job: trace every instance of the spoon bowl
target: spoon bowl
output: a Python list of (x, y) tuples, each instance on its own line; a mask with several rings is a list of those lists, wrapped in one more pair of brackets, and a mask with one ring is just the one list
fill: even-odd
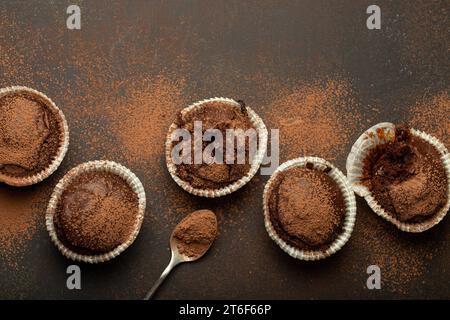
[[(217, 220), (215, 215), (212, 211), (206, 210), (199, 210), (193, 212), (183, 219), (176, 227), (172, 233), (170, 239), (171, 259), (168, 266), (164, 270), (159, 278), (144, 298), (145, 301), (151, 299), (159, 287), (163, 282), (168, 275), (178, 264), (186, 262), (193, 262), (203, 257), (212, 245), (217, 234)], [(214, 222), (212, 227), (214, 228), (214, 234), (212, 239), (208, 242), (203, 242), (202, 247), (200, 251), (197, 250), (194, 255), (189, 255), (180, 253), (179, 246), (181, 240), (178, 239), (176, 235), (178, 230), (183, 223), (188, 219), (201, 214), (206, 215), (210, 217), (214, 217)], [(198, 223), (201, 223), (200, 219)]]

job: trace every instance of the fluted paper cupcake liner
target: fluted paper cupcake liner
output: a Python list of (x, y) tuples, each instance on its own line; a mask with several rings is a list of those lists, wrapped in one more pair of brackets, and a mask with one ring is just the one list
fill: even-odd
[[(344, 174), (337, 168), (329, 162), (321, 158), (315, 157), (300, 157), (288, 161), (279, 166), (269, 179), (265, 186), (263, 196), (263, 206), (265, 227), (270, 237), (280, 248), (291, 256), (298, 259), (307, 261), (323, 259), (335, 253), (341, 249), (349, 239), (353, 230), (356, 217), (356, 205), (355, 196), (351, 187), (348, 183)], [(270, 219), (269, 204), (270, 194), (273, 189), (273, 185), (279, 173), (295, 167), (305, 167), (307, 163), (313, 164), (315, 169), (322, 171), (329, 167), (332, 170), (327, 173), (337, 184), (344, 198), (345, 210), (345, 218), (342, 231), (326, 250), (301, 250), (289, 244), (278, 235), (272, 224)]]
[[(88, 263), (98, 263), (107, 261), (113, 259), (119, 255), (134, 242), (140, 230), (144, 216), (146, 204), (146, 195), (142, 184), (135, 174), (125, 167), (115, 162), (102, 160), (103, 161), (93, 161), (84, 163), (72, 169), (59, 181), (54, 190), (47, 208), (46, 218), (46, 227), (53, 242), (64, 256), (75, 261), (80, 261)], [(54, 224), (54, 216), (62, 194), (67, 186), (77, 177), (81, 174), (87, 172), (108, 172), (119, 176), (127, 182), (138, 197), (138, 212), (134, 229), (127, 241), (117, 247), (113, 250), (109, 252), (97, 255), (85, 255), (77, 253), (66, 247), (58, 238)]]
[(450, 207), (450, 156), (444, 144), (434, 137), (419, 130), (411, 129), (411, 134), (424, 140), (433, 146), (439, 153), (446, 172), (448, 184), (447, 188), (448, 192), (447, 201), (445, 206), (441, 210), (428, 220), (418, 223), (409, 223), (398, 220), (393, 214), (389, 214), (378, 202), (374, 197), (368, 188), (362, 182), (364, 161), (368, 154), (368, 152), (378, 145), (394, 140), (395, 136), (395, 125), (388, 122), (384, 122), (373, 126), (361, 135), (354, 144), (347, 159), (346, 167), (348, 180), (356, 194), (364, 198), (372, 210), (378, 215), (395, 225), (398, 229), (408, 232), (424, 232), (440, 222), (446, 215)]
[[(172, 150), (172, 134), (178, 127), (174, 122), (169, 129), (166, 141), (165, 151), (166, 155), (166, 162), (169, 173), (175, 182), (186, 191), (197, 196), (213, 198), (227, 195), (239, 189), (249, 182), (257, 172), (263, 160), (267, 148), (268, 134), (267, 129), (262, 120), (250, 107), (246, 106), (247, 113), (250, 120), (258, 134), (258, 150), (253, 159), (249, 172), (243, 177), (229, 185), (219, 189), (201, 189), (192, 187), (190, 183), (183, 180), (176, 175), (176, 165), (172, 162), (172, 158), (171, 154)], [(182, 110), (182, 114), (185, 114), (199, 108), (203, 108), (206, 103), (213, 102), (222, 102), (240, 108), (240, 104), (235, 100), (227, 98), (215, 98), (206, 99), (195, 103)]]
[(17, 186), (17, 187), (33, 185), (42, 181), (55, 172), (63, 160), (68, 149), (69, 143), (69, 131), (66, 119), (63, 113), (50, 98), (45, 95), (45, 94), (34, 89), (22, 86), (11, 86), (11, 87), (0, 88), (0, 97), (8, 94), (15, 93), (19, 94), (24, 93), (35, 97), (44, 102), (47, 107), (48, 107), (60, 117), (61, 121), (61, 136), (60, 145), (54, 158), (50, 164), (46, 168), (31, 176), (23, 177), (17, 177), (0, 173), (0, 181), (12, 186)]

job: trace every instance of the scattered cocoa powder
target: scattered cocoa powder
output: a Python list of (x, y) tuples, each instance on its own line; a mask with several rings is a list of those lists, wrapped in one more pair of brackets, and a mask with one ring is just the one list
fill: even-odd
[(122, 154), (128, 162), (141, 165), (150, 166), (154, 168), (159, 158), (164, 157), (164, 149), (165, 139), (169, 126), (175, 119), (177, 112), (183, 107), (184, 103), (182, 96), (182, 89), (185, 81), (181, 78), (175, 80), (163, 75), (160, 75), (154, 79), (137, 81), (133, 87), (126, 89), (126, 99), (121, 99), (117, 102), (106, 106), (104, 111), (108, 118), (105, 120), (109, 124), (113, 135), (119, 144), (120, 148), (117, 148)]
[(280, 132), (280, 153), (283, 161), (296, 157), (314, 155), (333, 160), (337, 157), (346, 155), (350, 136), (353, 132), (358, 131), (358, 126), (361, 121), (356, 98), (350, 83), (339, 78), (322, 79), (298, 85), (292, 90), (282, 90), (274, 101), (270, 104), (266, 113), (267, 122), (270, 128), (278, 128)]
[(77, 253), (86, 254), (96, 254), (108, 252), (127, 241), (134, 230), (137, 221), (138, 205), (137, 196), (124, 179), (112, 173), (96, 172), (89, 172), (81, 174), (72, 181), (63, 192), (59, 201), (54, 219), (55, 227), (59, 239), (66, 245)]
[(438, 152), (432, 145), (418, 137), (412, 136), (408, 127), (398, 125), (395, 132), (395, 140), (378, 146), (371, 150), (365, 160), (363, 170), (364, 182), (372, 192), (376, 200), (390, 213), (401, 221), (410, 222), (418, 222), (428, 219), (439, 211), (446, 203), (448, 194), (447, 185), (447, 179), (443, 165)]
[(401, 232), (393, 226), (382, 220), (372, 212), (370, 216), (364, 216), (357, 220), (354, 232), (350, 242), (358, 253), (362, 259), (361, 264), (356, 265), (356, 272), (361, 271), (360, 266), (376, 265), (380, 267), (381, 273), (381, 281), (382, 291), (386, 291), (394, 293), (398, 297), (404, 295), (409, 296), (419, 283), (423, 283), (430, 276), (429, 269), (435, 259), (442, 254), (445, 242), (445, 236), (441, 238), (441, 242), (430, 241), (430, 234), (410, 234)]
[(445, 69), (448, 59), (448, 44), (450, 41), (450, 37), (447, 20), (449, 12), (448, 5), (444, 2), (437, 0), (424, 0), (415, 2), (414, 7), (405, 2), (399, 2), (395, 3), (386, 17), (395, 23), (391, 36), (398, 44), (399, 56), (404, 67), (401, 71), (406, 71), (413, 75), (414, 73), (421, 72), (420, 77), (444, 76), (449, 71)]
[(198, 210), (186, 216), (176, 227), (172, 235), (172, 237), (176, 243), (179, 253), (186, 256), (193, 258), (202, 256), (209, 248), (216, 237), (217, 233), (217, 220), (215, 214), (209, 210)]
[[(5, 30), (13, 30), (8, 37), (0, 37), (0, 84), (0, 88), (15, 85), (24, 85), (48, 93), (49, 82), (61, 93), (65, 92), (62, 86), (57, 85), (65, 83), (50, 71), (60, 67), (55, 58), (61, 53), (49, 46), (41, 29), (26, 25), (21, 25), (19, 19), (14, 18), (4, 10), (0, 10), (0, 29)], [(22, 261), (27, 247), (38, 232), (45, 229), (42, 223), (44, 217), (48, 199), (52, 188), (44, 183), (37, 186), (18, 189), (0, 184), (0, 264), (15, 271), (22, 271), (23, 266)], [(43, 63), (43, 57), (54, 63), (49, 64)], [(62, 40), (60, 36), (53, 34), (54, 39)], [(29, 284), (28, 280), (22, 287), (22, 291)], [(36, 74), (36, 78), (30, 76)], [(59, 75), (63, 75), (62, 71)]]
[(418, 99), (417, 103), (410, 108), (410, 117), (408, 122), (411, 127), (416, 129), (425, 131), (425, 132), (434, 136), (439, 139), (448, 147), (450, 146), (450, 127), (449, 123), (450, 107), (450, 95), (448, 91), (443, 91), (433, 95), (426, 95)]
[(4, 186), (0, 186), (0, 202), (1, 206), (0, 215), (0, 258), (9, 268), (18, 269), (20, 258), (27, 243), (31, 240), (38, 229), (38, 226), (42, 221), (45, 210), (45, 203), (44, 199), (46, 194), (42, 190), (29, 190), (25, 191), (18, 189), (12, 190), (11, 187)]

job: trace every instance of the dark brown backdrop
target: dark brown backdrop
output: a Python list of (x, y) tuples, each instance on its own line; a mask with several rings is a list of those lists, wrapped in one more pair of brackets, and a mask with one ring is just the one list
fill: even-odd
[[(0, 87), (17, 84), (30, 86), (49, 94), (67, 115), (71, 133), (71, 145), (67, 156), (59, 170), (45, 182), (19, 192), (0, 184), (0, 192), (29, 201), (27, 194), (40, 193), (33, 204), (41, 216), (36, 230), (13, 259), (18, 266), (12, 267), (0, 260), (0, 298), (99, 299), (113, 298), (140, 299), (169, 261), (168, 238), (174, 225), (188, 211), (204, 207), (220, 212), (220, 235), (210, 253), (198, 263), (179, 266), (158, 293), (160, 299), (218, 299), (423, 298), (450, 298), (449, 276), (450, 250), (449, 240), (450, 222), (448, 218), (425, 234), (413, 235), (400, 232), (370, 211), (363, 200), (359, 198), (357, 220), (351, 240), (338, 254), (324, 261), (309, 263), (290, 258), (269, 239), (263, 225), (261, 200), (262, 190), (267, 177), (257, 177), (242, 190), (223, 199), (207, 200), (188, 196), (172, 182), (165, 169), (162, 155), (136, 162), (117, 150), (124, 147), (109, 140), (108, 117), (112, 112), (108, 95), (126, 100), (135, 78), (143, 77), (156, 78), (162, 74), (177, 82), (177, 76), (184, 79), (180, 105), (213, 96), (229, 96), (243, 99), (264, 117), (268, 103), (266, 87), (260, 84), (284, 86), (284, 82), (308, 81), (318, 76), (337, 74), (351, 80), (359, 102), (359, 111), (364, 120), (362, 128), (380, 121), (405, 121), (409, 118), (408, 107), (425, 95), (448, 90), (448, 8), (445, 1), (375, 1), (382, 9), (382, 31), (368, 31), (365, 25), (365, 9), (374, 1), (1, 1), (0, 44), (1, 62)], [(144, 183), (148, 200), (147, 217), (136, 243), (117, 259), (101, 265), (82, 265), (82, 291), (70, 291), (65, 288), (66, 268), (71, 262), (65, 259), (50, 242), (43, 221), (45, 206), (52, 188), (65, 172), (78, 163), (98, 158), (120, 161), (134, 171)], [(365, 288), (366, 269), (369, 264), (387, 265), (381, 291), (371, 291)], [(82, 8), (82, 31), (70, 31), (65, 28), (66, 7), (75, 2)], [(353, 132), (346, 151), (335, 155), (334, 162), (344, 171), (346, 155), (352, 143), (361, 132)], [(379, 239), (365, 240), (367, 227), (378, 230)], [(166, 127), (168, 120), (154, 118), (154, 122)], [(119, 84), (110, 91), (111, 83), (125, 82), (123, 93)], [(403, 250), (413, 253), (410, 264)], [(173, 97), (170, 92), (163, 96), (170, 101)], [(383, 253), (384, 242), (390, 249)], [(373, 105), (380, 111), (374, 114)]]

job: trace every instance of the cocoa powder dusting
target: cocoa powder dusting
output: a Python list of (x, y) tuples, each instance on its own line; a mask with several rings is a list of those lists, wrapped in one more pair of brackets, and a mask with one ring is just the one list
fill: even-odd
[(269, 127), (280, 129), (280, 153), (283, 161), (300, 156), (318, 156), (332, 160), (346, 155), (350, 136), (354, 132), (358, 131), (358, 127), (361, 120), (358, 110), (358, 105), (351, 84), (346, 80), (336, 79), (323, 79), (301, 84), (292, 90), (282, 90), (278, 96), (269, 106), (266, 116)]
[(433, 95), (427, 95), (419, 99), (410, 109), (410, 115), (408, 121), (409, 125), (413, 128), (424, 131), (427, 133), (432, 135), (439, 139), (448, 147), (450, 146), (450, 127), (449, 123), (450, 107), (450, 95), (449, 91), (443, 91)]
[(42, 221), (45, 210), (45, 205), (44, 201), (46, 194), (40, 190), (34, 190), (31, 192), (24, 192), (21, 190), (10, 190), (9, 187), (0, 186), (0, 202), (1, 206), (0, 215), (0, 260), (4, 262), (6, 266), (18, 270), (20, 258), (27, 243), (31, 240), (38, 229), (39, 225)]
[[(134, 164), (149, 166), (154, 169), (158, 161), (164, 154), (164, 147), (165, 139), (169, 126), (175, 119), (176, 114), (184, 105), (184, 101), (182, 97), (182, 88), (185, 86), (183, 78), (171, 79), (169, 76), (159, 75), (153, 79), (146, 79), (138, 81), (126, 89), (126, 99), (120, 99), (115, 103), (106, 106), (104, 111), (108, 118), (106, 120), (109, 125), (113, 135), (122, 148), (118, 148), (126, 160)], [(160, 174), (155, 170), (152, 174)]]
[(0, 172), (7, 175), (18, 176), (29, 176), (43, 170), (49, 165), (56, 155), (61, 139), (61, 130), (57, 115), (43, 103), (30, 95), (26, 94), (22, 94), (10, 93), (0, 98)]
[[(440, 250), (440, 246), (444, 243), (433, 244), (431, 247), (426, 235), (417, 235), (401, 233), (394, 227), (389, 225), (385, 222), (381, 221), (379, 217), (374, 214), (368, 218), (364, 217), (359, 221), (355, 227), (355, 235), (352, 236), (351, 243), (355, 246), (355, 250), (360, 253), (363, 258), (362, 265), (366, 266), (373, 265), (379, 266), (381, 270), (381, 282), (382, 290), (386, 290), (401, 295), (408, 295), (413, 289), (410, 284), (417, 283), (421, 278), (424, 282), (428, 274), (429, 266), (433, 259)], [(356, 265), (356, 272), (360, 271), (360, 265)]]
[[(62, 62), (57, 62), (61, 53), (48, 43), (49, 38), (44, 35), (48, 30), (42, 27), (34, 27), (30, 25), (20, 23), (20, 19), (16, 19), (8, 12), (0, 9), (0, 29), (5, 30), (13, 30), (8, 37), (0, 37), (0, 86), (5, 87), (15, 85), (22, 85), (37, 89), (48, 94), (54, 101), (58, 101), (48, 90), (49, 86), (57, 91), (66, 94), (66, 89), (61, 78), (64, 72), (57, 72), (57, 76), (50, 70), (61, 69)], [(43, 182), (37, 186), (18, 189), (0, 184), (0, 265), (16, 271), (23, 271), (23, 258), (27, 257), (24, 252), (38, 232), (45, 230), (43, 221), (49, 196), (53, 187)], [(52, 38), (58, 41), (62, 41), (61, 34), (52, 31)], [(23, 288), (30, 285), (29, 280), (22, 279)], [(23, 275), (27, 272), (19, 272)], [(20, 295), (24, 290), (20, 289)]]
[(173, 233), (172, 237), (176, 242), (177, 247), (180, 254), (193, 258), (201, 256), (207, 251), (216, 237), (217, 233), (217, 220), (215, 214), (209, 210), (198, 210), (185, 217), (176, 227)]
[(126, 181), (122, 178), (112, 173), (96, 172), (90, 172), (81, 174), (72, 181), (63, 192), (59, 201), (54, 219), (55, 226), (59, 239), (66, 245), (77, 253), (86, 254), (96, 254), (108, 252), (127, 241), (135, 228), (138, 211), (138, 198)]
[(341, 230), (345, 216), (345, 208), (343, 196), (336, 183), (324, 172), (307, 167), (303, 168), (295, 167), (282, 172), (276, 179), (269, 197), (269, 211), (272, 224), (281, 238), (300, 249), (310, 250), (317, 249), (325, 249), (334, 241)]
[(438, 75), (445, 76), (446, 70), (443, 66), (446, 66), (448, 61), (448, 44), (450, 41), (450, 34), (448, 31), (448, 20), (449, 9), (448, 5), (445, 1), (435, 0), (423, 0), (415, 2), (413, 7), (407, 2), (396, 2), (390, 11), (387, 15), (395, 22), (394, 31), (392, 37), (399, 45), (399, 56), (403, 65), (404, 70), (412, 74), (419, 72), (421, 77), (430, 77)]

